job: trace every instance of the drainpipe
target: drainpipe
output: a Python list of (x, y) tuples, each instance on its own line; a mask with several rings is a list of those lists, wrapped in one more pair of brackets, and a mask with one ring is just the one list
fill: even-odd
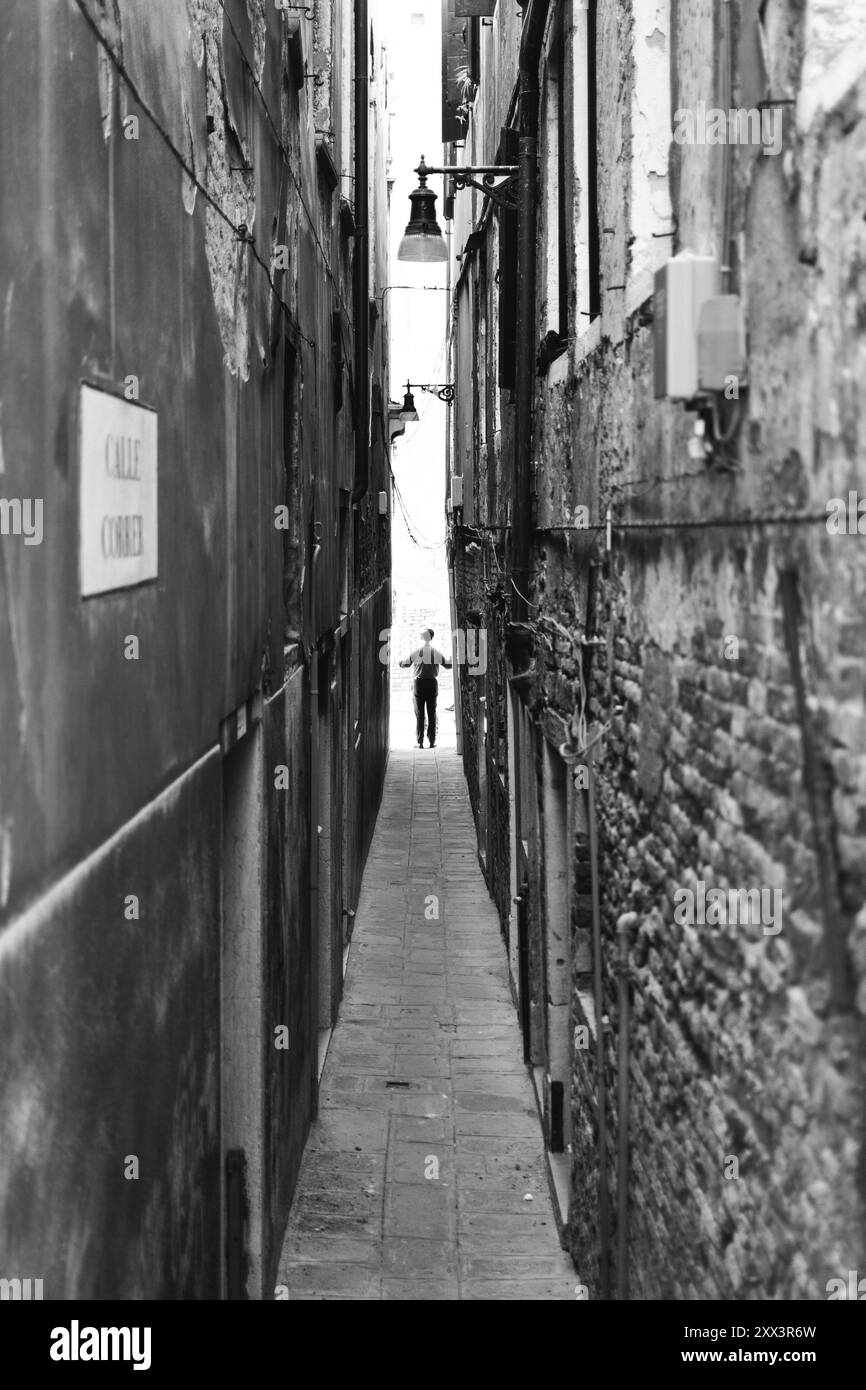
[[(454, 696), (456, 750), (458, 757), (463, 755), (463, 742), (462, 694), (460, 677), (458, 623), (456, 600), (455, 562), (453, 514), (452, 510), (452, 527), (448, 552), (448, 573), (450, 618), (452, 630), (452, 681)], [(452, 296), (452, 268), (453, 264), (452, 227), (448, 222), (446, 229), (447, 255), (446, 271), (447, 305), (446, 338), (447, 349), (446, 368), (446, 381), (453, 381)], [(453, 455), (452, 439), (453, 411), (449, 408), (447, 412), (446, 447), (446, 492), (450, 496)]]
[(369, 304), (369, 266), (370, 248), (369, 225), (369, 39), (368, 0), (355, 0), (354, 19), (355, 79), (355, 256), (354, 279), (355, 389), (355, 467), (351, 504), (356, 505), (366, 496), (369, 486), (370, 423)]
[[(453, 344), (452, 337), (452, 323), (453, 319), (452, 306), (453, 281), (452, 268), (453, 264), (452, 223), (446, 222), (445, 237), (447, 249), (446, 270), (446, 290), (447, 294), (446, 321), (446, 381), (453, 382), (452, 369)], [(446, 415), (447, 421), (445, 448), (445, 468), (446, 496), (450, 497), (452, 466), (452, 443), (453, 411), (449, 408)]]
[[(319, 895), (319, 840), (318, 819), (320, 803), (319, 777), (320, 773), (319, 727), (319, 652), (317, 647), (313, 647), (309, 660), (310, 771), (309, 797), (310, 817), (309, 917), (311, 938), (313, 943), (312, 958), (312, 1000), (318, 1001), (319, 992), (318, 969), (319, 954), (318, 945), (320, 926)], [(318, 1066), (316, 1066), (312, 1087), (311, 1102), (311, 1116), (315, 1119), (318, 1114)], [(318, 1017), (316, 1001), (315, 1027), (316, 1035), (321, 1022)]]
[(628, 1224), (628, 1176), (629, 1086), (629, 1031), (628, 960), (630, 932), (638, 920), (635, 911), (620, 916), (616, 925), (619, 953), (617, 970), (619, 1030), (618, 1049), (618, 1159), (617, 1182), (617, 1299), (624, 1302), (628, 1297), (627, 1242)]
[(605, 1067), (605, 1027), (607, 1017), (604, 1010), (604, 996), (602, 958), (602, 936), (598, 869), (599, 865), (597, 821), (594, 782), (593, 754), (590, 750), (586, 755), (588, 775), (588, 814), (589, 846), (591, 865), (593, 971), (596, 1026), (596, 1096), (598, 1145), (599, 1300), (604, 1301), (609, 1298), (609, 1246), (610, 1242), (607, 1170), (607, 1105)]
[(523, 597), (528, 590), (531, 523), (531, 500), (532, 401), (534, 384), (535, 301), (538, 170), (537, 164), (540, 97), (539, 69), (543, 39), (551, 0), (531, 0), (524, 20), (519, 57), (520, 125), (518, 191), (518, 281), (515, 442), (513, 466), (512, 510), (513, 543), (512, 572), (519, 594), (512, 589), (512, 620), (517, 623), (528, 621), (528, 608)]
[(462, 756), (463, 750), (462, 692), (460, 677), (460, 646), (458, 630), (458, 620), (455, 591), (455, 578), (452, 554), (448, 566), (448, 575), (450, 618), (452, 630), (452, 680), (454, 695), (456, 749), (457, 755)]

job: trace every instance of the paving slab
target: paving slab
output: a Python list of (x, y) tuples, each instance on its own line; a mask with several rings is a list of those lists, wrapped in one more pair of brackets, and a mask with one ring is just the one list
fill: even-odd
[[(453, 1242), (416, 1238), (389, 1237), (384, 1240), (382, 1248), (382, 1265), (384, 1277), (427, 1281), (456, 1279), (457, 1269), (457, 1251)], [(478, 1250), (477, 1257), (482, 1259), (486, 1252)]]
[(458, 1281), (455, 1275), (449, 1280), (428, 1280), (423, 1282), (411, 1280), (386, 1278), (382, 1280), (382, 1298), (386, 1300), (411, 1301), (456, 1301), (460, 1298)]
[[(384, 795), (358, 906), (340, 1017), (333, 1035), (319, 1091), (319, 1116), (308, 1139), (279, 1267), (278, 1283), (288, 1288), (290, 1299), (339, 1301), (574, 1300), (578, 1278), (559, 1242), (547, 1184), (541, 1128), (511, 996), (498, 918), (477, 863), (475, 832), (461, 764), (453, 750), (391, 753)], [(437, 898), (438, 920), (426, 918), (430, 897)]]

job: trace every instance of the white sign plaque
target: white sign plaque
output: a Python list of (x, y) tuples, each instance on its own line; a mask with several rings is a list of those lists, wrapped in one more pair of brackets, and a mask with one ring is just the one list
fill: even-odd
[(157, 481), (157, 415), (153, 410), (83, 383), (81, 389), (80, 528), (79, 546), (81, 595), (86, 597), (136, 585), (158, 577)]

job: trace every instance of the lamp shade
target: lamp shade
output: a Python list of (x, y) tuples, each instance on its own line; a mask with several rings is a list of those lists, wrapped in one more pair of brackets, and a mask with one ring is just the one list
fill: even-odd
[(414, 397), (408, 385), (403, 404), (398, 417), (405, 422), (417, 422), (420, 418), (416, 408)]
[(413, 262), (441, 262), (447, 260), (447, 250), (443, 235), (436, 216), (437, 195), (428, 187), (423, 157), (419, 172), (419, 187), (410, 194), (411, 215), (398, 251), (398, 260)]

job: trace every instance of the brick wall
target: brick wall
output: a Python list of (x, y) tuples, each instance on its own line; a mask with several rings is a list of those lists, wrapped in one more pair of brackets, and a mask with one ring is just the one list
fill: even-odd
[[(862, 1035), (848, 995), (839, 1011), (832, 1006), (811, 815), (803, 786), (801, 744), (792, 715), (792, 692), (776, 645), (744, 644), (739, 663), (725, 661), (718, 624), (692, 632), (691, 647), (665, 654), (653, 643), (618, 634), (599, 665), (596, 691), (611, 677), (613, 704), (596, 707), (612, 723), (597, 774), (603, 922), (608, 1095), (615, 1094), (618, 1027), (614, 971), (616, 918), (633, 909), (640, 919), (632, 942), (630, 1245), (631, 1297), (656, 1298), (820, 1297), (835, 1269), (856, 1268), (859, 1240), (851, 1219), (859, 1208)], [(783, 930), (772, 937), (759, 925), (675, 926), (674, 893), (700, 879), (723, 888), (771, 885), (783, 889)], [(597, 1086), (594, 1052), (577, 1052), (572, 1101), (579, 1120), (574, 1167), (573, 1249), (582, 1273), (593, 1268), (598, 1248), (595, 1190), (598, 1136), (588, 1120)], [(609, 607), (613, 632), (628, 632), (625, 587)], [(611, 1103), (610, 1193), (615, 1196), (619, 1178), (613, 1158), (619, 1120)], [(587, 903), (577, 913), (577, 931), (589, 934), (591, 919)]]
[[(602, 993), (593, 1003), (592, 862), (586, 792), (578, 776), (572, 830), (572, 1025), (590, 1029), (573, 1047), (570, 1245), (582, 1280), (598, 1298), (601, 1245), (607, 1239), (615, 1292), (618, 1184), (628, 1181), (628, 1295), (633, 1298), (825, 1298), (827, 1280), (864, 1266), (863, 1019), (866, 1012), (866, 718), (864, 714), (866, 553), (858, 536), (827, 533), (827, 500), (847, 496), (862, 474), (864, 334), (862, 268), (866, 233), (856, 195), (866, 164), (863, 80), (843, 64), (843, 42), (829, 37), (823, 74), (802, 67), (805, 33), (824, 22), (826, 7), (765, 7), (767, 74), (754, 79), (754, 8), (731, 3), (735, 77), (742, 87), (801, 95), (799, 118), (785, 106), (782, 150), (774, 159), (753, 148), (731, 151), (731, 288), (744, 303), (749, 332), (749, 381), (734, 442), (706, 460), (695, 455), (692, 414), (654, 396), (651, 266), (684, 247), (717, 255), (724, 204), (721, 161), (709, 150), (673, 145), (659, 165), (673, 204), (676, 234), (635, 249), (628, 220), (637, 178), (630, 153), (659, 115), (636, 100), (646, 43), (669, 54), (672, 108), (717, 99), (723, 12), (708, 1), (700, 6), (606, 6), (598, 57), (601, 314), (588, 331), (572, 285), (570, 351), (536, 382), (534, 442), (536, 501), (531, 609), (538, 675), (526, 699), (537, 737), (563, 740), (574, 774), (585, 764), (584, 739), (593, 737)], [(781, 892), (781, 930), (765, 933), (762, 924), (680, 924), (674, 916), (678, 893), (711, 888)], [(627, 975), (630, 1000), (628, 1169), (619, 1165), (617, 921), (633, 911)], [(485, 589), (476, 536), (464, 531), (455, 544), (458, 605), (497, 623), (497, 599)], [(601, 1020), (606, 1087), (608, 1232), (599, 1218), (596, 1016)], [(464, 691), (465, 760), (477, 814), (473, 691)], [(537, 962), (545, 907), (539, 883), (530, 912), (530, 958)], [(553, 4), (578, 55), (578, 6)], [(495, 374), (495, 325), (487, 324), (482, 375)], [(599, 636), (584, 699), (584, 636)], [(532, 968), (533, 1008), (543, 1013), (543, 964)], [(501, 842), (490, 859), (491, 882), (508, 873)], [(547, 263), (541, 255), (537, 300), (544, 313)], [(544, 1062), (544, 1029), (534, 1026), (533, 1045)], [(542, 175), (542, 236), (551, 191)], [(614, 522), (609, 553), (603, 525), (608, 505)], [(594, 530), (574, 530), (580, 505)], [(597, 577), (595, 612), (589, 613), (591, 573)], [(504, 488), (510, 459), (504, 451), (498, 462)]]

